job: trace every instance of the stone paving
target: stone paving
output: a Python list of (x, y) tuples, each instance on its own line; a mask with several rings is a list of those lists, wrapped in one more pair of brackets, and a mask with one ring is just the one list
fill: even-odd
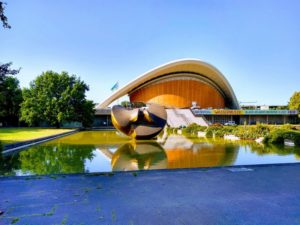
[(0, 217), (0, 225), (13, 224), (35, 225), (58, 224), (80, 224), (91, 225), (96, 224), (145, 225), (152, 224), (191, 225), (195, 224), (214, 225), (262, 225), (266, 224), (275, 225), (300, 225), (300, 164), (288, 164), (284, 165), (250, 166), (246, 168), (236, 167), (163, 171), (128, 172), (124, 173), (61, 175), (21, 177), (0, 177), (0, 210), (4, 212)]

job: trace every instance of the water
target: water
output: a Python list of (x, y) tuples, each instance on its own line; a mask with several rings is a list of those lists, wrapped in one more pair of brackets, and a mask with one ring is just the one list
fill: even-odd
[(266, 146), (251, 141), (245, 142), (229, 142), (222, 139), (216, 140), (182, 136), (183, 135), (162, 135), (155, 141), (133, 141), (128, 138), (118, 134), (114, 131), (88, 131), (81, 132), (45, 143), (31, 147), (20, 152), (0, 157), (0, 175), (14, 175), (19, 176), (23, 175), (44, 174), (62, 174), (100, 172), (119, 171), (184, 168), (211, 167), (221, 166), (244, 165), (300, 162), (300, 149), (295, 147), (274, 146), (276, 145)]

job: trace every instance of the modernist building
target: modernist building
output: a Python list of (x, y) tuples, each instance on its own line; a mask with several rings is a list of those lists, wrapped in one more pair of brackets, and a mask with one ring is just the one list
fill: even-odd
[(147, 72), (138, 77), (134, 80), (130, 82), (112, 95), (97, 107), (100, 108), (104, 108), (117, 99), (125, 95), (129, 96), (131, 102), (157, 103), (163, 105), (168, 108), (187, 108), (191, 107), (193, 103), (202, 108), (223, 108), (238, 109), (239, 105), (232, 88), (229, 83), (221, 72), (213, 66), (200, 60), (190, 59), (180, 60), (165, 64)]
[[(280, 124), (285, 123), (293, 123), (297, 122), (297, 111), (281, 110), (272, 112), (265, 109), (263, 113), (257, 110), (241, 110), (233, 89), (223, 74), (218, 69), (211, 65), (202, 61), (195, 59), (184, 59), (171, 62), (155, 68), (141, 75), (118, 90), (97, 106), (95, 126), (111, 124), (108, 106), (116, 100), (123, 96), (128, 95), (131, 102), (156, 103), (165, 106), (170, 113), (170, 116), (175, 114), (169, 110), (177, 110), (191, 109), (194, 116), (203, 117), (203, 119), (209, 123), (224, 123), (231, 120), (238, 124), (255, 124), (256, 122)], [(191, 118), (183, 118), (184, 121), (191, 121)], [(176, 114), (184, 117), (184, 114)]]

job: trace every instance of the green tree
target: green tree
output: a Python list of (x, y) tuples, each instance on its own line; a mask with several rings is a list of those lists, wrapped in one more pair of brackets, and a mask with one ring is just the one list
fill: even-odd
[(10, 75), (15, 75), (19, 73), (20, 69), (20, 67), (18, 70), (14, 69), (11, 69), (10, 67), (12, 64), (12, 62), (8, 62), (10, 63), (1, 64), (0, 62), (0, 87), (6, 77)]
[(0, 85), (0, 122), (4, 125), (11, 125), (9, 126), (15, 125), (13, 126), (18, 125), (19, 118), (20, 112), (20, 105), (22, 101), (22, 92), (19, 86), (19, 82), (17, 78), (9, 76), (6, 76), (2, 81)]
[(82, 81), (74, 75), (70, 76), (67, 72), (57, 73), (52, 71), (48, 71), (43, 73), (30, 83), (30, 87), (23, 89), (23, 101), (21, 105), (21, 119), (31, 126), (43, 121), (57, 127), (61, 126), (62, 122), (70, 122), (74, 121), (81, 122), (86, 127), (91, 125), (94, 117), (94, 104), (92, 101), (86, 100), (85, 92), (89, 90), (89, 87)]
[(292, 95), (288, 104), (288, 108), (291, 110), (298, 110), (300, 113), (300, 91), (298, 92), (294, 92), (294, 94)]

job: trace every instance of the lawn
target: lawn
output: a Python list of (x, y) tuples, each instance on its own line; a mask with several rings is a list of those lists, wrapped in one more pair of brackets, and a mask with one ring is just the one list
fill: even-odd
[(3, 144), (7, 144), (15, 142), (23, 141), (44, 137), (49, 136), (66, 132), (73, 130), (71, 129), (57, 129), (37, 128), (1, 128), (0, 131), (0, 139)]

